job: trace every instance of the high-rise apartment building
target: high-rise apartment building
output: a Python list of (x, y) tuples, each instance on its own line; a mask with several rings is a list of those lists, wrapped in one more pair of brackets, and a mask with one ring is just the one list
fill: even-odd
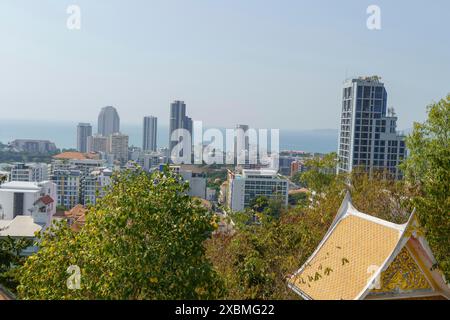
[(396, 131), (397, 118), (394, 113), (393, 109), (387, 110), (387, 92), (379, 77), (374, 76), (370, 77), (362, 77), (344, 81), (341, 120), (338, 150), (339, 162), (337, 172), (349, 172), (356, 167), (363, 168), (371, 173), (375, 170), (387, 171), (394, 177), (398, 179), (403, 176), (397, 165), (406, 157), (405, 137)]
[(82, 172), (79, 170), (68, 169), (66, 170), (54, 170), (50, 177), (51, 181), (56, 185), (57, 195), (57, 201), (58, 205), (64, 206), (66, 209), (70, 209), (77, 205), (81, 203), (81, 190)]
[(89, 174), (84, 176), (81, 185), (81, 200), (82, 204), (86, 205), (91, 204), (96, 204), (98, 198), (101, 198), (105, 195), (107, 187), (111, 184), (112, 170), (105, 168), (101, 168), (91, 171)]
[[(178, 129), (185, 129), (189, 132), (191, 139), (192, 139), (193, 123), (192, 119), (186, 116), (186, 104), (182, 101), (174, 101), (170, 107), (170, 111), (169, 134), (169, 154), (171, 154), (172, 149), (176, 146), (181, 139), (178, 141), (172, 141), (171, 136), (174, 131)], [(191, 140), (189, 145), (192, 145), (192, 140)]]
[(49, 165), (45, 163), (17, 163), (12, 166), (10, 176), (10, 181), (36, 182), (40, 182), (43, 181), (48, 180), (49, 172)]
[(152, 116), (145, 116), (143, 122), (143, 151), (156, 151), (157, 149), (157, 118)]
[(109, 136), (112, 134), (120, 132), (120, 118), (116, 109), (110, 105), (106, 107), (102, 108), (100, 113), (98, 117), (98, 134), (104, 136)]
[(119, 133), (115, 133), (115, 134), (110, 135), (108, 141), (109, 145), (108, 148), (108, 152), (114, 156), (114, 160), (120, 161), (121, 164), (125, 164), (128, 160), (128, 149), (129, 137), (130, 136)]
[(87, 151), (87, 145), (88, 137), (93, 135), (92, 134), (92, 126), (88, 123), (79, 123), (77, 126), (77, 149), (79, 152), (86, 153)]
[(110, 138), (103, 136), (99, 135), (95, 135), (93, 136), (89, 136), (87, 139), (87, 152), (98, 152), (107, 153), (108, 149), (108, 139)]

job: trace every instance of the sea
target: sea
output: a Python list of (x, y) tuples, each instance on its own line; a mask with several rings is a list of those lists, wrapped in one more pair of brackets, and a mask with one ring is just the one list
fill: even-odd
[[(30, 139), (49, 140), (55, 143), (58, 148), (63, 149), (76, 148), (76, 122), (46, 121), (33, 121), (11, 120), (0, 119), (0, 142), (5, 144), (15, 139)], [(337, 151), (338, 129), (330, 129), (302, 130), (300, 127), (298, 130), (288, 129), (280, 129), (280, 150), (295, 150), (309, 152), (325, 153)], [(129, 145), (142, 146), (142, 124), (121, 124), (121, 132), (130, 136), (130, 140)], [(168, 132), (169, 130), (167, 125), (159, 125), (157, 141), (159, 147), (167, 147), (168, 143)], [(97, 129), (94, 126), (93, 131)]]

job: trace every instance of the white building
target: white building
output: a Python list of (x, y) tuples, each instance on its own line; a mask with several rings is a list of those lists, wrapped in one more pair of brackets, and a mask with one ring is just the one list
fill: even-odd
[(98, 135), (93, 135), (95, 136), (88, 136), (87, 139), (87, 152), (97, 152), (106, 153), (108, 150), (108, 137), (106, 137)]
[(242, 211), (250, 205), (251, 201), (259, 197), (264, 197), (271, 199), (281, 198), (286, 207), (288, 203), (288, 180), (280, 176), (276, 170), (260, 169), (258, 170), (243, 170), (241, 175), (231, 172), (228, 173), (228, 193), (226, 197), (228, 207), (234, 211)]
[(189, 184), (189, 190), (187, 194), (193, 197), (198, 197), (206, 200), (206, 190), (207, 180), (205, 175), (201, 173), (195, 173), (190, 170), (183, 169), (179, 166), (171, 166), (169, 167), (177, 173), (180, 174), (184, 181), (187, 181)]
[(0, 220), (12, 220), (18, 216), (33, 216), (34, 222), (42, 226), (49, 225), (52, 217), (56, 211), (56, 204), (54, 200), (56, 197), (56, 188), (55, 184), (49, 181), (37, 182), (19, 182), (15, 181), (0, 185)]
[(50, 177), (51, 181), (56, 185), (57, 197), (56, 197), (58, 205), (64, 206), (66, 209), (70, 209), (80, 203), (81, 199), (81, 184), (82, 172), (79, 170), (72, 170), (54, 170)]
[(129, 136), (127, 135), (122, 134), (118, 133), (113, 134), (109, 136), (109, 141), (108, 152), (113, 155), (114, 155), (114, 160), (120, 161), (122, 163), (120, 164), (125, 164), (128, 160), (128, 150)]
[(103, 197), (105, 194), (106, 188), (111, 184), (112, 170), (105, 168), (100, 168), (97, 170), (91, 171), (88, 175), (84, 177), (81, 186), (81, 196), (82, 204), (86, 205), (89, 204), (96, 204), (97, 199)]
[(39, 182), (48, 180), (49, 174), (49, 165), (45, 163), (27, 163), (29, 164), (21, 163), (17, 163), (11, 168), (10, 181), (36, 182)]

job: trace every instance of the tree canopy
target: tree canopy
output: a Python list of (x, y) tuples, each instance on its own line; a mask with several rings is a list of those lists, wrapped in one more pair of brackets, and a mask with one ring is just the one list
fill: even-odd
[[(204, 242), (216, 228), (215, 218), (195, 200), (186, 195), (187, 184), (182, 183), (179, 176), (167, 170), (150, 175), (140, 169), (124, 171), (114, 176), (112, 185), (105, 197), (89, 210), (86, 217), (86, 223), (79, 233), (73, 232), (66, 223), (61, 223), (42, 235), (37, 254), (29, 257), (20, 271), (18, 292), (20, 298), (29, 299), (206, 299), (220, 296), (223, 288), (218, 276), (205, 256)], [(71, 265), (80, 270), (80, 288), (73, 290), (68, 288), (67, 282), (71, 274), (66, 271)]]
[(450, 279), (450, 93), (446, 98), (428, 107), (428, 119), (423, 123), (415, 123), (412, 134), (407, 138), (408, 157), (403, 166), (405, 177), (412, 187), (418, 190), (418, 194), (414, 200), (420, 222), (426, 233), (427, 239), (438, 261), (440, 268), (445, 274), (447, 279)]

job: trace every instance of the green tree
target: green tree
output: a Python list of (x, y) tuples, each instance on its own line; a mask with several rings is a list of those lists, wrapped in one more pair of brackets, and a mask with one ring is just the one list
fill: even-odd
[(25, 258), (21, 254), (24, 250), (32, 244), (30, 240), (24, 239), (14, 239), (10, 237), (0, 239), (0, 284), (12, 291), (14, 291), (18, 283), (16, 278), (16, 274), (17, 268), (23, 264)]
[[(79, 233), (72, 232), (68, 226), (62, 223), (54, 227), (52, 231), (44, 234), (38, 253), (30, 257), (20, 271), (19, 297), (26, 299), (204, 299), (221, 297), (222, 287), (220, 280), (205, 255), (204, 242), (217, 227), (213, 214), (204, 209), (199, 202), (184, 194), (188, 185), (182, 182), (180, 177), (167, 169), (162, 172), (157, 172), (150, 175), (139, 169), (125, 171), (115, 175), (111, 189), (86, 215), (86, 223)], [(69, 290), (66, 284), (68, 276), (67, 268), (72, 265), (79, 266), (81, 273), (81, 285), (79, 290)]]
[(350, 190), (355, 206), (362, 211), (395, 223), (406, 223), (412, 208), (412, 204), (409, 200), (413, 195), (403, 182), (384, 179), (382, 174), (373, 174), (371, 178), (368, 173), (360, 172), (353, 174), (350, 178), (346, 175), (332, 175), (330, 180), (323, 189), (323, 195), (317, 196), (317, 201), (313, 201), (306, 206), (300, 206), (282, 211), (280, 217), (276, 219), (267, 215), (264, 210), (258, 214), (260, 223), (254, 224), (248, 223), (248, 216), (245, 212), (236, 214), (232, 216), (235, 226), (233, 233), (225, 234), (217, 234), (211, 239), (206, 242), (207, 254), (226, 284), (226, 299), (300, 299), (286, 286), (286, 279), (298, 270), (315, 249), (327, 231), (337, 212), (347, 191)]
[(402, 168), (408, 181), (420, 193), (414, 199), (418, 217), (441, 269), (445, 274), (447, 279), (450, 279), (450, 153), (450, 93), (446, 98), (428, 107), (428, 119), (423, 123), (415, 123), (412, 134), (407, 139), (407, 147), (409, 151), (409, 155)]
[(305, 172), (300, 174), (299, 179), (298, 179), (301, 184), (314, 191), (318, 193), (324, 192), (327, 187), (333, 182), (336, 176), (336, 171), (337, 157), (336, 153), (329, 153), (322, 158), (318, 157), (313, 158), (306, 161), (305, 166), (309, 169)]

